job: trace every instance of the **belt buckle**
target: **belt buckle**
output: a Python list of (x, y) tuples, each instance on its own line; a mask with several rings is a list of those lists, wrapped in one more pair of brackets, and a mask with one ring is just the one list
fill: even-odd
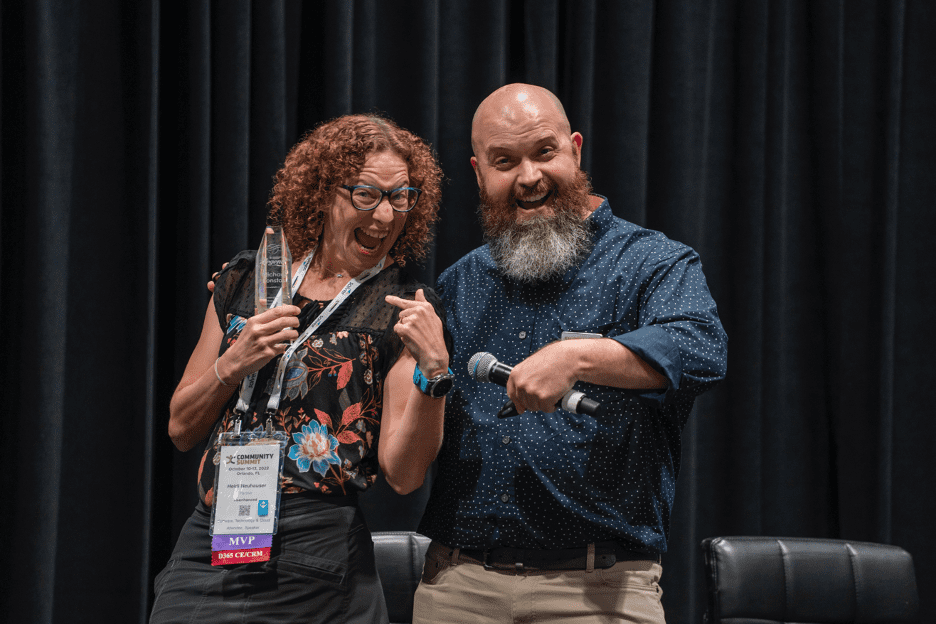
[(483, 551), (482, 565), (485, 570), (513, 570), (518, 573), (521, 573), (525, 571), (524, 563), (521, 561), (515, 561), (512, 568), (506, 564), (498, 564), (490, 562), (490, 556), (491, 550), (489, 549)]
[(491, 565), (489, 558), (490, 556), (490, 549), (485, 549), (482, 553), (482, 562), (484, 570), (491, 570), (495, 569), (492, 563)]

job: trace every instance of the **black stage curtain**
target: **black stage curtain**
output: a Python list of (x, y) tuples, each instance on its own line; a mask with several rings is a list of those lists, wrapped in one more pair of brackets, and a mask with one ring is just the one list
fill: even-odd
[[(154, 575), (164, 564), (181, 524), (194, 505), (197, 453), (174, 452), (166, 434), (169, 398), (195, 343), (206, 307), (208, 276), (238, 250), (258, 245), (273, 175), (290, 145), (318, 122), (348, 112), (382, 111), (433, 143), (448, 176), (434, 252), (421, 271), (427, 281), (481, 241), (475, 180), (468, 163), (470, 118), (481, 99), (504, 82), (523, 81), (549, 87), (564, 101), (573, 127), (585, 136), (583, 164), (618, 216), (659, 230), (698, 249), (730, 338), (729, 378), (699, 401), (684, 434), (683, 464), (663, 581), (665, 606), (671, 623), (699, 622), (703, 608), (702, 537), (730, 534), (833, 537), (898, 544), (913, 554), (922, 598), (921, 621), (936, 621), (936, 542), (931, 531), (936, 475), (930, 460), (936, 427), (928, 392), (936, 342), (928, 315), (935, 309), (933, 244), (936, 185), (936, 4), (927, 0), (630, 0), (213, 1), (34, 0), (2, 3), (1, 277), (3, 422), (3, 612), (9, 622), (145, 622)], [(368, 502), (374, 529), (415, 527), (425, 492), (402, 499), (378, 492)]]

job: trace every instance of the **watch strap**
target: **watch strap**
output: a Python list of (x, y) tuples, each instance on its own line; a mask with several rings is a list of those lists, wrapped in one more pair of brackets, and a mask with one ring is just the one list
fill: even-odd
[(425, 377), (417, 364), (414, 368), (413, 381), (416, 386), (425, 394), (438, 398), (433, 392), (434, 386), (440, 381), (444, 379), (452, 379), (454, 374), (450, 367), (446, 373), (437, 376), (431, 379)]

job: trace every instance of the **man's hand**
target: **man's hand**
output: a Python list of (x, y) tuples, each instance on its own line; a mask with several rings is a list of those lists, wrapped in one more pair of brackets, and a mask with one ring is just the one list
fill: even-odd
[(225, 262), (219, 271), (212, 274), (211, 278), (207, 284), (207, 287), (210, 292), (213, 293), (215, 288), (215, 281), (218, 277), (221, 271), (223, 271), (229, 264)]
[(544, 347), (514, 367), (508, 379), (507, 391), (518, 412), (531, 411), (553, 412), (559, 402), (578, 380), (575, 374), (576, 367), (571, 359), (567, 341), (552, 343)]
[(598, 385), (625, 389), (648, 390), (663, 390), (669, 385), (668, 379), (616, 340), (604, 338), (566, 340), (550, 343), (514, 367), (508, 380), (507, 391), (518, 412), (531, 411), (554, 412), (557, 404), (578, 380)]

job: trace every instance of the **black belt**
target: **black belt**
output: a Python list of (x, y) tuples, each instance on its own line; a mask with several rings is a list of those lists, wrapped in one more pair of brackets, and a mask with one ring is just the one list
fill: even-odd
[[(486, 569), (509, 570), (521, 572), (525, 570), (585, 570), (588, 566), (588, 547), (552, 550), (505, 548), (481, 549), (459, 549), (456, 562), (483, 565)], [(593, 567), (597, 569), (609, 568), (619, 561), (647, 561), (660, 562), (659, 555), (628, 550), (613, 542), (595, 543)], [(451, 560), (455, 550), (434, 541), (430, 545), (427, 554), (445, 560)]]

